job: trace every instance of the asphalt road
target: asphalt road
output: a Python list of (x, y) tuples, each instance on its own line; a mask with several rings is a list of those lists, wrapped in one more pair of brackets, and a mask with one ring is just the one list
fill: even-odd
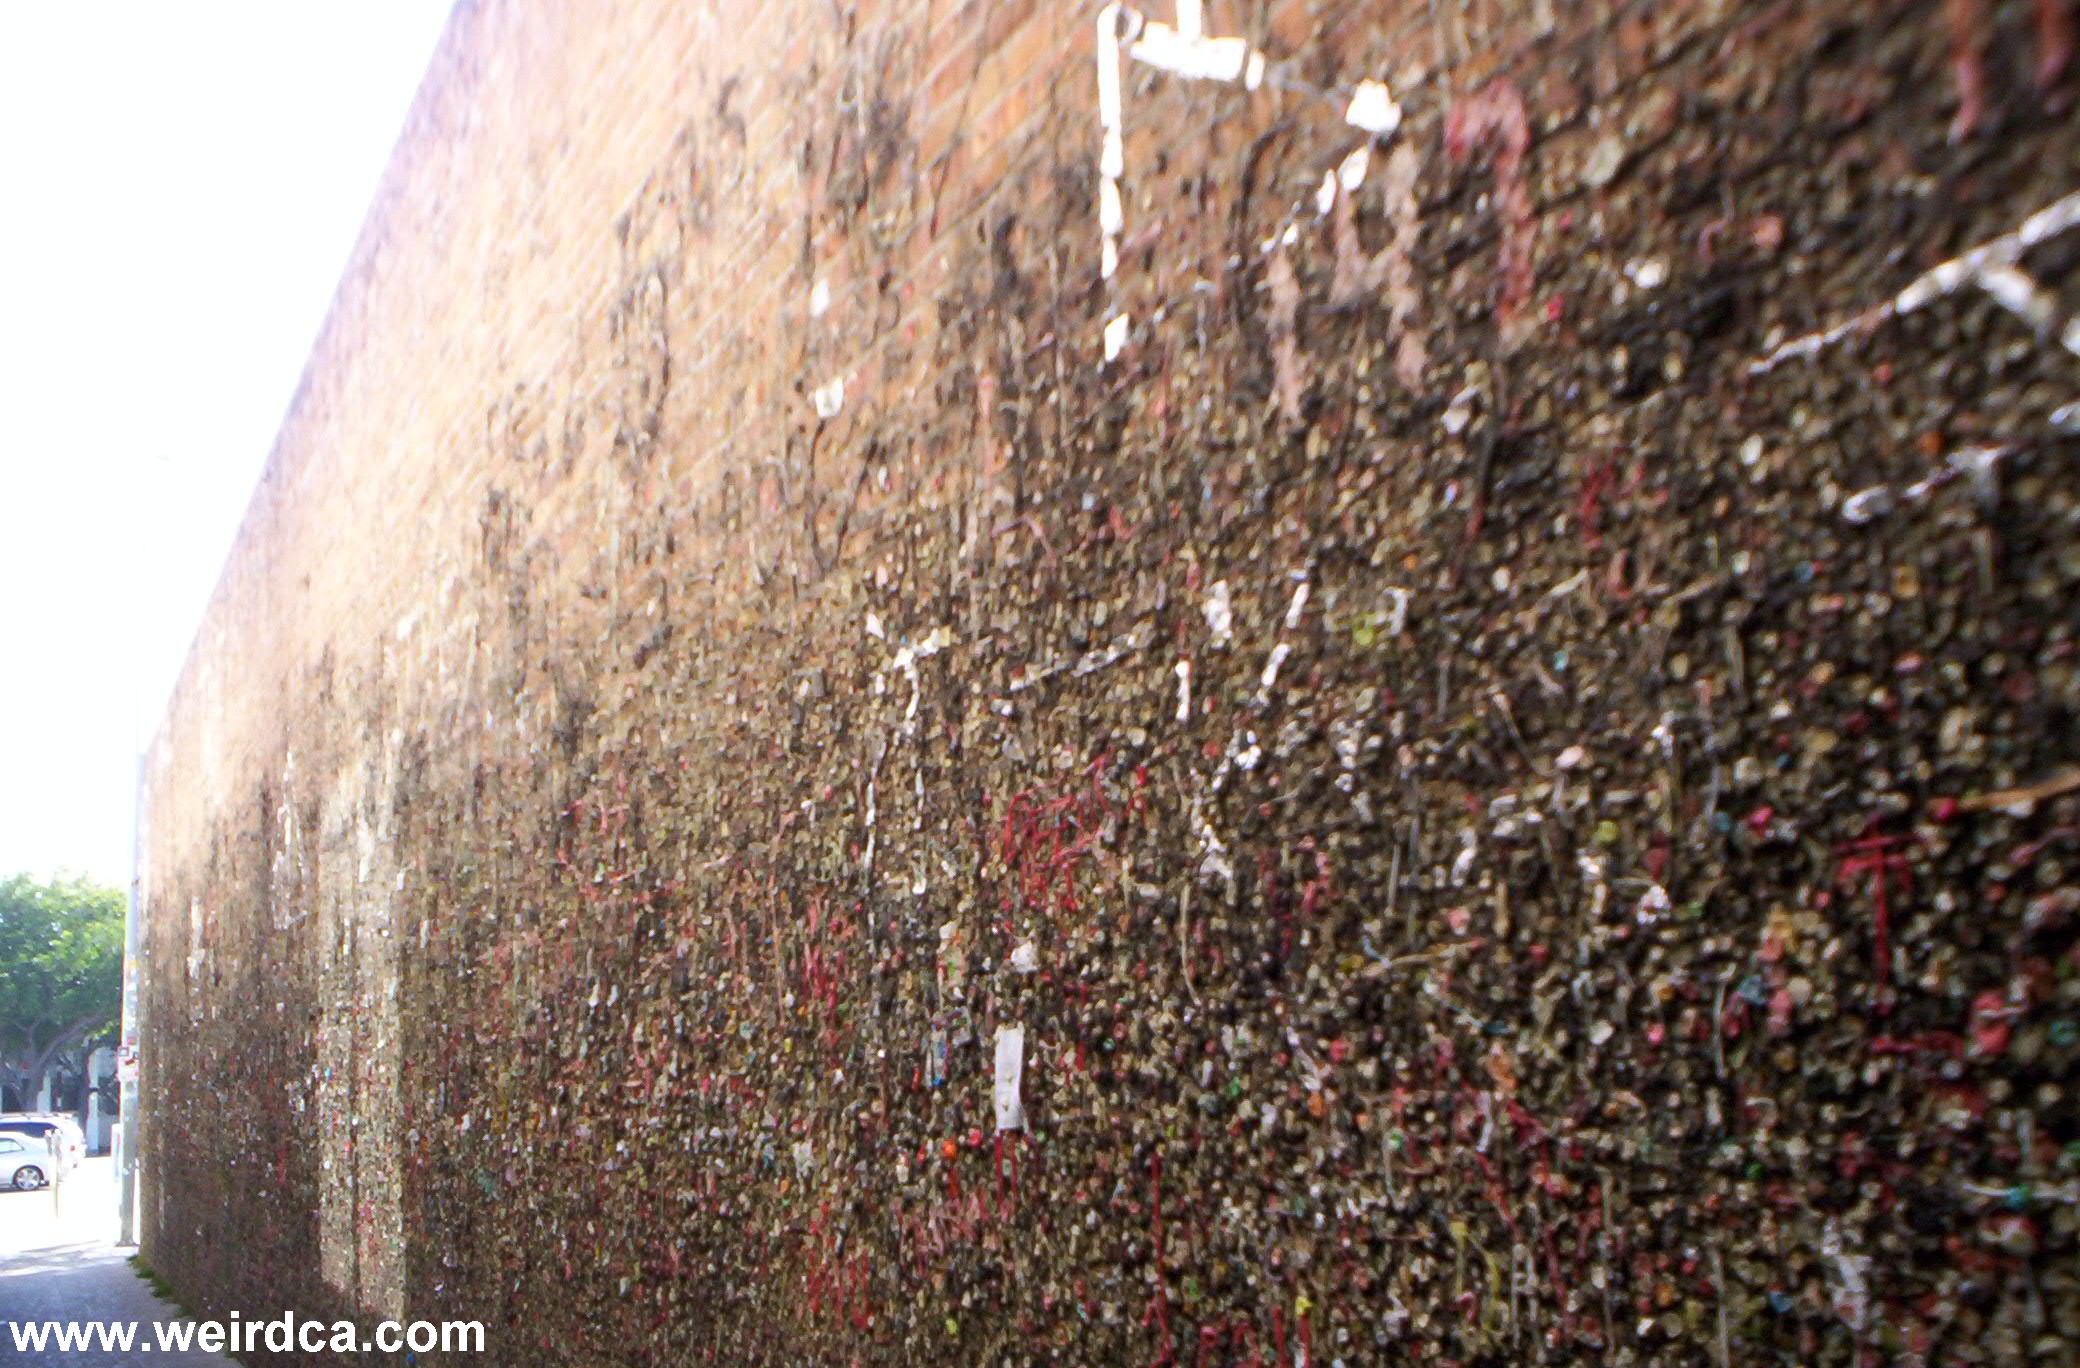
[[(113, 1165), (107, 1158), (85, 1160), (58, 1189), (24, 1193), (0, 1189), (0, 1364), (61, 1368), (113, 1368), (117, 1365), (151, 1365), (155, 1368), (231, 1368), (235, 1361), (213, 1353), (160, 1351), (151, 1326), (180, 1319), (172, 1307), (158, 1300), (125, 1261), (132, 1251), (116, 1247), (117, 1222)], [(67, 1352), (19, 1348), (16, 1337), (21, 1328), (47, 1322), (135, 1322), (139, 1330), (131, 1351), (100, 1349)]]

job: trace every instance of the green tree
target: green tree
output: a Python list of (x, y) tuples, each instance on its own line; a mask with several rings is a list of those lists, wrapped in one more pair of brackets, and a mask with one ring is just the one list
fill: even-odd
[(120, 1017), (125, 901), (122, 892), (81, 878), (44, 883), (19, 875), (0, 883), (0, 1061), (13, 1060), (20, 1069), (24, 1105), (39, 1093), (46, 1072), (64, 1050), (85, 1042), (112, 1026)]

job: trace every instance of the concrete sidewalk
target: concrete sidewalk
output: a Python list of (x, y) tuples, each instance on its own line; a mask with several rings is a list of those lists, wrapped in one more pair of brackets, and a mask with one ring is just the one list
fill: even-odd
[[(235, 1361), (217, 1354), (159, 1352), (150, 1326), (180, 1319), (172, 1307), (159, 1300), (127, 1264), (128, 1250), (117, 1247), (114, 1177), (111, 1161), (103, 1158), (85, 1160), (56, 1192), (0, 1192), (0, 1364), (49, 1365), (53, 1368), (113, 1368), (117, 1365), (152, 1365), (156, 1368), (231, 1368)], [(61, 1352), (17, 1349), (15, 1331), (24, 1324), (81, 1321), (129, 1321), (138, 1325), (138, 1347), (128, 1351)]]

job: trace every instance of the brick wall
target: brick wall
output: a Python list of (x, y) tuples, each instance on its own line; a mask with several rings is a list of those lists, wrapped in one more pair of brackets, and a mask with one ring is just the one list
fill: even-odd
[[(1194, 80), (1124, 58), (1118, 270), (1102, 275), (1098, 8), (1019, 1), (654, 5), (463, 4), (435, 60), (149, 759), (145, 1255), (198, 1308), (487, 1320), (496, 1362), (2057, 1362), (2080, 1336), (2075, 1173), (2074, 761), (2075, 357), (2057, 338), (2074, 242), (2037, 214), (2075, 191), (2064, 3), (1211, 3), (1203, 23), (1261, 56), (1261, 81)], [(2030, 221), (2044, 239), (1903, 297), (1924, 271)], [(1376, 141), (1343, 119), (1360, 81), (1386, 84), (1404, 119)], [(1021, 1052), (1023, 1128), (999, 1130), (992, 1084), (1001, 1051)]]

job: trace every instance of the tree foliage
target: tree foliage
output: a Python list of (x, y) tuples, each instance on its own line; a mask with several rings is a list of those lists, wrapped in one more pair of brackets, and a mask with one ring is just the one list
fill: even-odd
[(44, 883), (20, 874), (0, 883), (0, 1059), (12, 1060), (22, 1068), (25, 1091), (33, 1095), (50, 1063), (60, 1052), (109, 1028), (120, 1016), (125, 904), (123, 892), (80, 877)]

